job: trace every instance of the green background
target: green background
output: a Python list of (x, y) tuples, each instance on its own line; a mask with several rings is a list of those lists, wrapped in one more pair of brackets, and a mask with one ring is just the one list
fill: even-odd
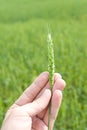
[(54, 0), (0, 0), (0, 128), (2, 123), (4, 116), (7, 110), (19, 96), (25, 88), (27, 88), (40, 73), (47, 70), (48, 65), (47, 48), (47, 35), (48, 29), (47, 27), (49, 24), (54, 44), (56, 72), (59, 72), (63, 77), (67, 84), (66, 88), (63, 93), (63, 101), (59, 113), (58, 117), (56, 121), (54, 130), (87, 130), (87, 89), (87, 0), (60, 0), (62, 1)]

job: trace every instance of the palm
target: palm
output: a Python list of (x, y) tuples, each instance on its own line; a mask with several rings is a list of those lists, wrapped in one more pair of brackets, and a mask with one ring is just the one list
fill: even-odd
[(24, 109), (24, 107), (20, 107), (15, 105), (15, 107), (14, 108), (9, 110), (9, 113), (8, 111), (9, 116), (11, 116), (9, 121), (9, 123), (11, 119), (14, 123), (15, 121), (13, 128), (13, 130), (16, 129), (17, 126), (17, 129), (26, 130), (47, 130), (47, 124), (46, 126), (47, 122), (46, 123), (47, 119), (47, 109), (44, 110), (37, 115), (32, 117), (28, 114), (30, 113), (27, 113)]

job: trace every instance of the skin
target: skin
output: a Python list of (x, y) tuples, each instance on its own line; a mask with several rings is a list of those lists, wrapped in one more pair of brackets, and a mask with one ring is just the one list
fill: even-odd
[(15, 103), (11, 106), (7, 112), (4, 120), (2, 126), (1, 130), (47, 130), (48, 128), (48, 108), (50, 100), (51, 100), (51, 108), (50, 125), (50, 130), (52, 130), (61, 104), (62, 98), (62, 90), (63, 90), (65, 86), (65, 82), (62, 78), (60, 74), (56, 73), (55, 74), (55, 79), (53, 89), (51, 94), (51, 92), (49, 88), (50, 87), (49, 82), (49, 73), (47, 72), (42, 72), (37, 78), (23, 93)]

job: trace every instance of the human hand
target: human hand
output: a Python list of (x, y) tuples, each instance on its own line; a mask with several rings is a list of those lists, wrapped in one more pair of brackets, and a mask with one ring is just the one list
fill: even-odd
[(62, 79), (60, 75), (56, 73), (55, 76), (53, 89), (51, 95), (51, 91), (48, 89), (50, 88), (49, 81), (49, 73), (47, 72), (43, 72), (43, 73), (39, 75), (37, 79), (27, 88), (19, 98), (10, 108), (7, 113), (3, 122), (1, 130), (47, 130), (48, 128), (48, 113), (50, 98), (51, 100), (51, 107), (50, 124), (51, 128), (50, 130), (54, 129), (53, 128), (54, 123), (61, 104), (62, 98), (62, 90), (64, 89), (65, 85), (65, 81)]

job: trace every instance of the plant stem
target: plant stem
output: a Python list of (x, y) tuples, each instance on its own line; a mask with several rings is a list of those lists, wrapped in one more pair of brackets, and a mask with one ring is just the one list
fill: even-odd
[[(54, 59), (54, 55), (53, 44), (52, 40), (51, 35), (52, 34), (48, 33), (48, 67), (49, 75), (50, 89), (52, 93), (52, 88), (54, 84), (54, 74), (55, 68)], [(49, 106), (48, 119), (48, 130), (50, 130), (50, 121), (51, 107), (51, 102), (50, 100)]]

